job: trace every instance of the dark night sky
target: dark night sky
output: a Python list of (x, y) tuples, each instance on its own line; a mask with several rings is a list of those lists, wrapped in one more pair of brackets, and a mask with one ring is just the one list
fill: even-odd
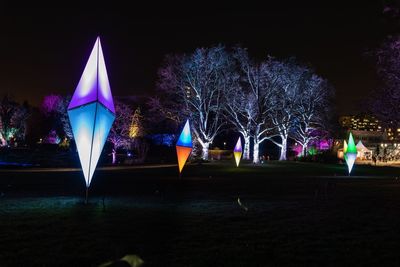
[(37, 106), (43, 96), (50, 93), (72, 94), (79, 79), (97, 35), (101, 37), (113, 94), (117, 96), (153, 94), (157, 69), (166, 53), (183, 52), (191, 52), (195, 47), (215, 45), (221, 43), (229, 46), (237, 44), (247, 47), (252, 55), (258, 59), (271, 55), (279, 57), (295, 56), (300, 60), (314, 66), (318, 74), (328, 79), (336, 87), (337, 107), (342, 114), (357, 112), (361, 97), (371, 91), (377, 84), (374, 68), (367, 60), (364, 54), (366, 50), (376, 47), (388, 33), (382, 13), (382, 1), (372, 2), (359, 6), (351, 6), (338, 2), (329, 5), (324, 1), (320, 4), (304, 3), (295, 5), (285, 2), (281, 4), (247, 5), (243, 2), (217, 5), (200, 1), (184, 5), (160, 4), (149, 1), (146, 6), (103, 6), (93, 9), (82, 7), (42, 7), (18, 9), (5, 6), (0, 9), (0, 93), (10, 92), (20, 101), (27, 100)]

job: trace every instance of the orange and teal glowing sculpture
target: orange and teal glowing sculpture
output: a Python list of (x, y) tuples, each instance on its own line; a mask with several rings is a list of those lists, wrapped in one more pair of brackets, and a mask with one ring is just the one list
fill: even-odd
[(240, 137), (239, 137), (237, 142), (234, 148), (234, 152), (233, 150), (235, 160), (236, 162), (237, 168), (239, 165), (242, 154), (242, 146)]
[(93, 48), (79, 82), (68, 107), (68, 114), (79, 156), (82, 169), (86, 183), (86, 188), (89, 188), (97, 164), (115, 117), (115, 110), (101, 45), (99, 36)]
[(178, 140), (176, 145), (176, 149), (178, 161), (179, 173), (181, 173), (184, 166), (193, 148), (192, 143), (191, 133), (190, 129), (189, 120), (187, 120)]
[(347, 167), (348, 165), (348, 170), (349, 174), (350, 174), (356, 159), (357, 155), (357, 149), (352, 135), (350, 132), (349, 136), (349, 140), (347, 144), (345, 142), (344, 153), (344, 157), (346, 161)]

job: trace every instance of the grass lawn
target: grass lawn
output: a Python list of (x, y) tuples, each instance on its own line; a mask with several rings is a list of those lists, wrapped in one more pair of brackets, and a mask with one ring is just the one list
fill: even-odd
[[(89, 205), (83, 205), (84, 181), (81, 172), (0, 172), (0, 266), (97, 266), (104, 262), (120, 258), (127, 254), (138, 254), (145, 262), (145, 266), (382, 266), (400, 266), (400, 178), (400, 168), (388, 167), (355, 166), (353, 176), (347, 176), (345, 165), (331, 165), (289, 162), (269, 162), (261, 166), (243, 165), (237, 168), (232, 163), (189, 165), (185, 167), (182, 180), (177, 178), (177, 167), (122, 170), (97, 171), (91, 185)], [(242, 207), (237, 203), (240, 197)]]

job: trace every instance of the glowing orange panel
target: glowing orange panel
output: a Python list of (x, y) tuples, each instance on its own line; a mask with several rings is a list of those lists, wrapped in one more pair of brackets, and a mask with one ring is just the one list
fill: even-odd
[(177, 146), (176, 147), (178, 162), (179, 170), (180, 174), (182, 170), (192, 150), (192, 148), (191, 147)]

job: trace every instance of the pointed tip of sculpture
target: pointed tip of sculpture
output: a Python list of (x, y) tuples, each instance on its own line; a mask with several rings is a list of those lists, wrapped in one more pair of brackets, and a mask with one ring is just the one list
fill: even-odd
[(71, 109), (88, 104), (89, 103), (97, 101), (103, 104), (110, 111), (115, 114), (115, 109), (110, 86), (103, 53), (102, 48), (100, 41), (100, 36), (98, 36), (92, 50), (83, 72), (78, 84), (73, 95), (70, 103), (67, 109)]
[(192, 147), (192, 140), (190, 128), (189, 120), (187, 120), (181, 133), (179, 137), (178, 141), (176, 145), (180, 146), (191, 147)]
[(349, 140), (348, 140), (346, 152), (349, 153), (357, 153), (357, 149), (355, 144), (354, 139), (351, 132), (350, 132), (349, 136)]
[(239, 137), (237, 142), (234, 148), (234, 152), (242, 152), (242, 146), (240, 137)]
[(95, 43), (96, 44), (100, 44), (101, 43), (101, 39), (100, 36), (97, 36)]

